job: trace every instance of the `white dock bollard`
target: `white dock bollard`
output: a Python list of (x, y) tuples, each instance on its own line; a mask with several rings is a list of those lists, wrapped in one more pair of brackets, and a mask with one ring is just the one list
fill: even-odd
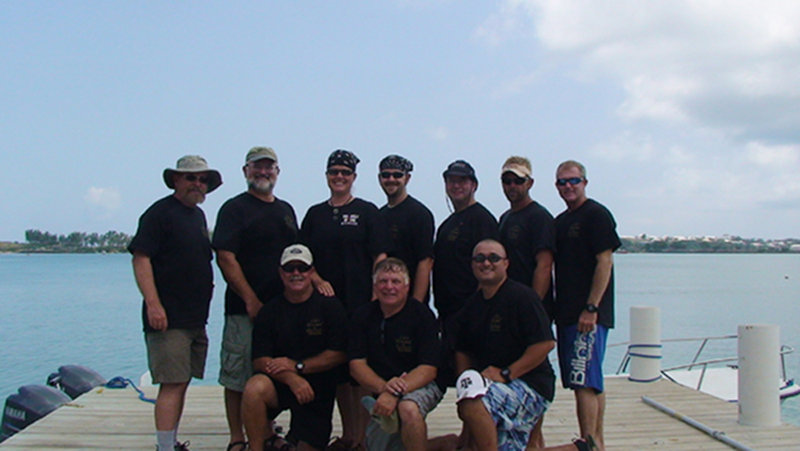
[(781, 422), (780, 413), (779, 383), (780, 375), (779, 367), (780, 355), (779, 325), (756, 324), (758, 325), (738, 325), (738, 397), (739, 423), (743, 425), (764, 427), (779, 426)]
[(629, 380), (636, 382), (652, 382), (661, 378), (660, 365), (662, 353), (661, 338), (660, 309), (652, 306), (632, 306), (630, 310), (630, 343), (629, 347), (630, 365)]

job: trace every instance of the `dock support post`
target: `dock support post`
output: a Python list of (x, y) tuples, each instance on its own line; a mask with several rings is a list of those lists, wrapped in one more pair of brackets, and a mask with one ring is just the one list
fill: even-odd
[(738, 376), (738, 422), (743, 425), (764, 427), (779, 426), (781, 422), (780, 413), (779, 382), (780, 377), (779, 368), (779, 356), (780, 352), (779, 329), (778, 325), (756, 324), (756, 325), (738, 325), (738, 359), (739, 363)]
[(662, 351), (661, 338), (660, 309), (652, 306), (632, 306), (630, 310), (630, 343), (629, 347), (630, 367), (629, 380), (636, 382), (652, 382), (661, 379), (660, 367), (661, 351)]

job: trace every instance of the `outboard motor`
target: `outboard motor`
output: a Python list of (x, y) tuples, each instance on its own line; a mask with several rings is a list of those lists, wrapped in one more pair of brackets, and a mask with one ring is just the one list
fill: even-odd
[(51, 387), (40, 385), (27, 385), (20, 388), (17, 394), (10, 395), (6, 400), (0, 432), (0, 442), (21, 430), (71, 400), (65, 393)]
[(47, 385), (58, 388), (67, 394), (70, 398), (74, 399), (95, 387), (106, 384), (106, 380), (96, 372), (86, 367), (77, 365), (65, 365), (58, 368), (58, 372), (51, 374), (47, 379)]

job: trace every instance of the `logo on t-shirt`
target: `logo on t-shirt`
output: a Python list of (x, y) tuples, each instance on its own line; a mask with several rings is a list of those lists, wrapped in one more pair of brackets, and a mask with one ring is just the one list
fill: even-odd
[(312, 318), (306, 323), (305, 331), (308, 336), (319, 336), (323, 334), (323, 323), (322, 319), (316, 318)]
[(410, 337), (404, 336), (395, 338), (395, 346), (396, 350), (400, 353), (411, 353), (413, 349), (413, 343)]
[(491, 318), (489, 327), (491, 332), (498, 332), (502, 331), (502, 329), (503, 317), (498, 313)]
[(576, 222), (572, 224), (571, 224), (569, 228), (567, 233), (568, 237), (573, 238), (579, 238), (581, 235), (581, 224), (580, 222)]
[(358, 226), (358, 220), (360, 215), (358, 214), (344, 214), (343, 213), (342, 218), (340, 225), (347, 226)]

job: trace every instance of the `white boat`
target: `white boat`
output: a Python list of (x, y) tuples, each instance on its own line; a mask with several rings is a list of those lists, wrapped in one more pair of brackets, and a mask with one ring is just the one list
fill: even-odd
[[(662, 345), (673, 343), (699, 343), (697, 350), (689, 363), (669, 367), (661, 370), (662, 376), (681, 385), (706, 393), (729, 402), (738, 402), (738, 356), (700, 360), (708, 342), (738, 339), (737, 335), (725, 335), (693, 338), (662, 339)], [(800, 386), (786, 376), (785, 355), (792, 353), (795, 349), (786, 345), (782, 345), (780, 351), (780, 378), (776, 383), (779, 388), (779, 395), (781, 400), (800, 395)], [(626, 351), (615, 374), (620, 375), (626, 373), (630, 358), (629, 351)], [(629, 346), (629, 342), (611, 344), (609, 348), (621, 346)]]

